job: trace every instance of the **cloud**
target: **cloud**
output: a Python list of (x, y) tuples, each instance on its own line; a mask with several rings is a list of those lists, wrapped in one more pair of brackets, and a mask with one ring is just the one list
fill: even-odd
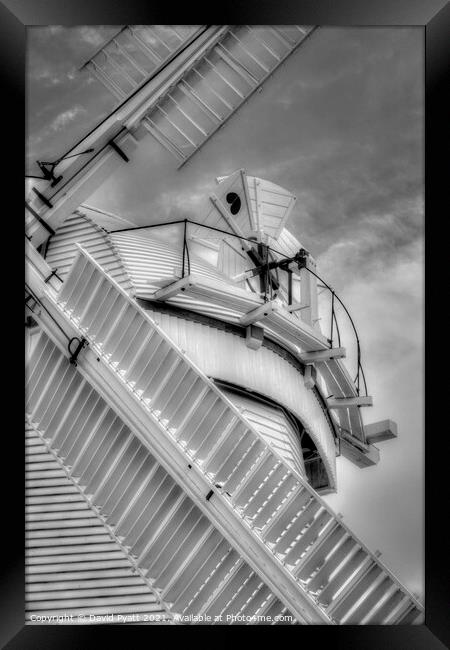
[(56, 116), (52, 123), (50, 127), (52, 131), (58, 131), (66, 126), (78, 117), (86, 113), (86, 109), (80, 106), (74, 106), (76, 107), (67, 110), (63, 112)]
[(334, 231), (334, 236), (328, 247), (316, 256), (324, 273), (330, 277), (334, 276), (339, 282), (344, 283), (353, 277), (357, 268), (359, 278), (366, 279), (375, 274), (383, 274), (386, 268), (390, 269), (395, 261), (401, 261), (414, 253), (410, 252), (423, 240), (424, 218), (423, 196), (419, 195), (413, 199), (400, 200), (392, 205), (392, 211), (388, 212), (381, 211), (368, 214), (362, 214), (358, 219), (352, 220), (352, 224), (341, 224), (340, 228)]
[[(341, 293), (357, 325), (361, 341), (363, 364), (368, 382), (369, 392), (374, 397), (374, 406), (362, 413), (364, 423), (390, 418), (398, 423), (399, 439), (378, 444), (381, 452), (381, 463), (375, 468), (359, 470), (344, 459), (338, 459), (339, 493), (326, 499), (332, 507), (344, 512), (346, 521), (371, 548), (379, 548), (383, 553), (382, 559), (406, 585), (420, 596), (423, 592), (423, 450), (424, 443), (423, 412), (424, 328), (423, 317), (424, 293), (423, 238), (419, 237), (379, 264), (373, 262), (365, 274), (357, 273), (358, 264), (352, 266), (350, 272), (345, 268), (347, 259), (359, 250), (364, 254), (364, 246), (369, 246), (371, 237), (367, 236), (365, 244), (360, 238), (348, 236), (335, 244), (319, 258), (319, 274), (324, 269), (335, 277)], [(345, 363), (353, 369), (355, 362), (355, 355), (350, 327), (341, 324), (341, 331), (345, 334), (348, 353)], [(352, 497), (356, 491), (359, 499)]]
[[(29, 31), (27, 54), (27, 159), (30, 166), (35, 159), (51, 159), (61, 154), (83, 135), (110, 110), (115, 103), (115, 99), (96, 79), (94, 82), (86, 70), (80, 70), (80, 66), (93, 54), (99, 44), (118, 31), (119, 27), (102, 26), (96, 27), (85, 26), (72, 28), (62, 27), (32, 27)], [(77, 110), (76, 116), (71, 112)]]
[[(107, 28), (98, 26), (92, 27), (85, 26), (79, 28), (77, 33), (75, 35), (80, 42), (81, 42), (97, 48), (103, 45), (114, 33), (118, 32), (121, 26)], [(107, 32), (108, 36), (105, 36)]]

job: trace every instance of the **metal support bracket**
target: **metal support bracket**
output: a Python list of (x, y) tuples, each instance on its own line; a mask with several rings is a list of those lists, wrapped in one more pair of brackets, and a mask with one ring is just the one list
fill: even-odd
[(264, 329), (253, 324), (249, 324), (251, 325), (246, 326), (246, 346), (251, 349), (255, 350), (259, 349), (262, 345), (264, 337)]
[[(89, 345), (88, 341), (83, 337), (79, 340), (78, 337), (73, 337), (68, 344), (68, 350), (71, 355), (69, 359), (70, 364), (77, 365), (77, 360), (78, 356), (81, 351), (85, 346)], [(72, 353), (72, 343), (75, 341), (79, 342), (76, 348)]]
[(331, 348), (320, 350), (305, 352), (301, 353), (300, 358), (304, 364), (308, 364), (326, 362), (333, 359), (345, 358), (346, 354), (346, 350), (342, 346), (337, 348)]
[(32, 189), (33, 191), (39, 198), (48, 208), (52, 208), (53, 206), (53, 204), (38, 190), (34, 187)]
[(316, 368), (312, 365), (314, 364), (309, 364), (305, 366), (304, 379), (304, 384), (307, 389), (312, 389), (316, 383), (317, 377), (317, 373)]
[[(55, 232), (42, 218), (32, 207), (26, 200), (25, 202), (25, 206), (31, 213), (35, 218), (50, 234), (54, 236)], [(31, 237), (28, 237), (29, 240), (31, 240)], [(52, 207), (51, 204), (50, 207)]]
[(155, 300), (159, 300), (163, 301), (168, 299), (176, 295), (181, 292), (186, 291), (190, 286), (194, 284), (193, 280), (191, 275), (185, 275), (184, 277), (171, 283), (165, 287), (158, 290), (154, 293)]
[(278, 307), (278, 303), (275, 301), (270, 301), (256, 308), (245, 314), (241, 317), (239, 322), (242, 326), (246, 326), (254, 323), (258, 321), (263, 319), (267, 316), (273, 311), (277, 311)]
[(372, 406), (373, 402), (372, 397), (368, 396), (352, 396), (348, 397), (331, 397), (326, 400), (328, 409), (340, 409), (357, 407), (366, 406)]
[(114, 140), (110, 140), (108, 144), (112, 147), (125, 162), (129, 162), (130, 159), (128, 157), (125, 153), (117, 144)]
[(53, 276), (54, 276), (62, 282), (62, 278), (57, 274), (57, 268), (53, 268), (51, 274), (47, 276), (44, 280), (44, 283), (48, 283)]

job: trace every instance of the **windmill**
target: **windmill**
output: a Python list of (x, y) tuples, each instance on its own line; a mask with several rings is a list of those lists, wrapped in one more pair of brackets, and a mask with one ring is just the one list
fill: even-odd
[[(28, 329), (27, 407), (27, 448), (30, 460), (28, 533), (30, 562), (27, 617), (68, 612), (94, 623), (112, 615), (112, 622), (301, 623), (411, 623), (422, 619), (422, 607), (320, 496), (336, 489), (336, 450), (363, 468), (380, 460), (374, 441), (396, 437), (396, 425), (388, 420), (365, 426), (360, 410), (373, 404), (364, 383), (357, 332), (357, 374), (354, 380), (346, 367), (334, 310), (335, 292), (325, 283), (331, 295), (331, 333), (321, 331), (316, 287), (323, 282), (312, 256), (285, 227), (297, 200), (289, 190), (240, 169), (217, 180), (216, 191), (205, 198), (197, 218), (136, 228), (102, 228), (84, 205), (96, 186), (129, 161), (148, 136), (170, 152), (179, 169), (315, 30), (309, 27), (198, 26), (189, 29), (125, 26), (85, 64), (120, 102), (115, 110), (58, 160), (60, 177), (48, 177), (49, 185), (26, 204), (27, 308), (33, 323)], [(182, 234), (182, 246), (162, 242), (152, 230), (177, 226)]]

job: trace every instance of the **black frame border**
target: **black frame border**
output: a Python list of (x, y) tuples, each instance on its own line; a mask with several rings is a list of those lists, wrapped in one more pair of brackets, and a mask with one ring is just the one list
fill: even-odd
[[(171, 9), (161, 3), (151, 3), (145, 0), (0, 0), (0, 77), (3, 143), (0, 156), (2, 203), (9, 199), (14, 217), (3, 231), (4, 252), (21, 240), (22, 216), (19, 211), (25, 162), (22, 134), (25, 121), (25, 70), (26, 28), (34, 25), (167, 24), (244, 24), (312, 24), (334, 26), (423, 26), (425, 39), (425, 164), (426, 262), (425, 271), (426, 307), (425, 318), (427, 335), (425, 357), (426, 364), (425, 417), (428, 435), (425, 439), (425, 624), (416, 626), (309, 626), (277, 628), (277, 636), (289, 630), (289, 636), (318, 643), (333, 643), (335, 648), (363, 650), (386, 648), (404, 650), (438, 650), (450, 646), (450, 584), (448, 566), (449, 534), (446, 529), (449, 496), (445, 442), (448, 437), (441, 396), (445, 388), (438, 392), (437, 374), (442, 368), (444, 337), (430, 334), (445, 321), (442, 311), (450, 278), (443, 273), (447, 239), (444, 234), (448, 176), (444, 153), (449, 111), (444, 92), (448, 87), (445, 73), (449, 67), (450, 36), (450, 5), (448, 0), (285, 0), (246, 0), (239, 6), (232, 3), (222, 6), (217, 14), (205, 9), (200, 11), (188, 4)], [(7, 542), (1, 566), (0, 617), (0, 646), (13, 650), (28, 648), (39, 650), (91, 648), (111, 635), (129, 642), (136, 629), (122, 626), (24, 626), (23, 469), (23, 435), (15, 427), (4, 427), (3, 440), (8, 465), (14, 469), (4, 486), (3, 535)], [(22, 328), (11, 327), (10, 316), (23, 313), (19, 305), (8, 315), (2, 349), (5, 370), (17, 366), (17, 352), (23, 341), (17, 333), (17, 347), (9, 343), (12, 333)], [(5, 392), (4, 416), (20, 413), (21, 405), (13, 409), (9, 399), (19, 399), (11, 382)], [(217, 628), (183, 627), (166, 628), (169, 634), (201, 635), (205, 631), (212, 634)], [(16, 279), (16, 266), (4, 263), (4, 282)], [(10, 291), (5, 296), (8, 302), (18, 299), (19, 291)], [(4, 352), (11, 355), (11, 363), (4, 360)], [(9, 218), (10, 211), (3, 210), (3, 219)], [(269, 628), (255, 630), (269, 635)], [(239, 634), (250, 629), (239, 627)], [(11, 228), (19, 230), (12, 236)]]

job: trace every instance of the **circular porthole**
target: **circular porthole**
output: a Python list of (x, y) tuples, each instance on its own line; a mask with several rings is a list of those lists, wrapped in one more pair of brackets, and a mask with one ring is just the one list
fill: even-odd
[(226, 195), (226, 200), (229, 205), (230, 203), (230, 210), (231, 214), (236, 215), (239, 211), (241, 207), (241, 200), (239, 196), (235, 192), (231, 192)]

